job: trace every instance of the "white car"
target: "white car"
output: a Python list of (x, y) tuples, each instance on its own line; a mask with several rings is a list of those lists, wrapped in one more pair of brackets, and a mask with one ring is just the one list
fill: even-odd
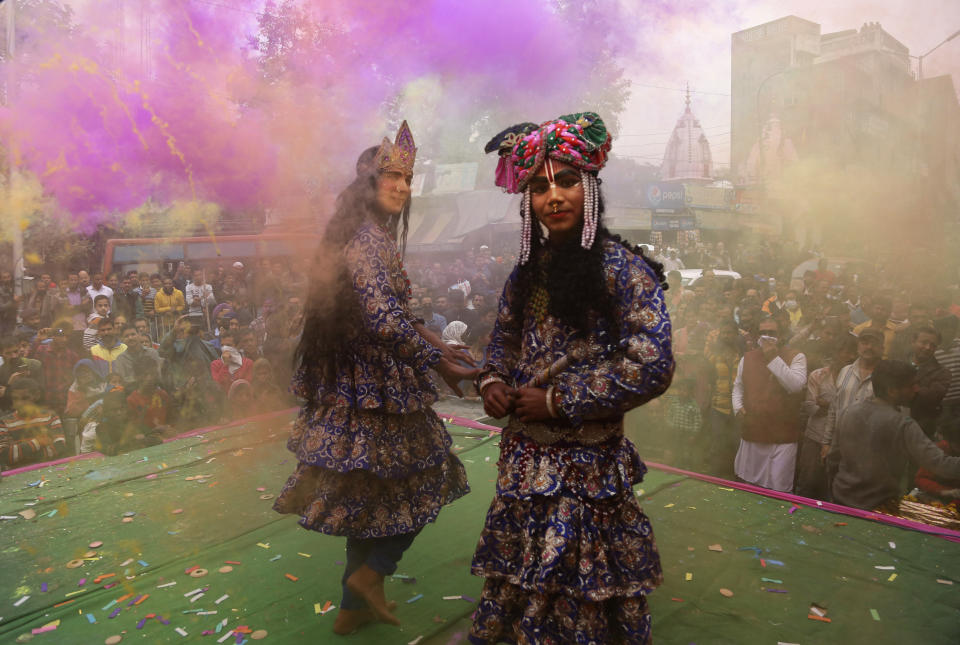
[[(696, 282), (703, 276), (704, 269), (683, 269), (679, 271), (681, 278), (681, 282), (684, 287), (690, 287), (695, 286)], [(723, 282), (731, 282), (735, 280), (739, 280), (743, 277), (738, 273), (734, 271), (722, 270), (712, 270), (716, 278)]]

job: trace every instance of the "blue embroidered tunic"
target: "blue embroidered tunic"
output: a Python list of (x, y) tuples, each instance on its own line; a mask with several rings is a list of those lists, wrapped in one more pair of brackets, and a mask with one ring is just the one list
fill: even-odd
[(523, 386), (566, 354), (577, 357), (547, 384), (555, 387), (561, 419), (545, 423), (522, 424), (516, 417), (510, 417), (501, 442), (497, 488), (472, 564), (472, 572), (487, 579), (470, 638), (474, 643), (578, 643), (647, 642), (651, 630), (645, 595), (659, 584), (663, 577), (650, 523), (632, 493), (632, 487), (641, 481), (646, 469), (632, 443), (623, 436), (623, 413), (663, 393), (671, 381), (674, 366), (670, 341), (671, 329), (662, 291), (655, 275), (644, 260), (610, 239), (604, 242), (604, 278), (616, 309), (617, 338), (611, 334), (610, 324), (592, 315), (588, 333), (580, 332), (547, 314), (540, 323), (528, 308), (522, 317), (512, 315), (512, 303), (516, 296), (517, 272), (512, 273), (504, 289), (481, 383), (497, 379), (513, 386)]
[(302, 526), (328, 534), (365, 538), (411, 533), (436, 518), (441, 507), (469, 492), (464, 467), (450, 452), (452, 440), (430, 406), (438, 397), (427, 371), (440, 360), (440, 351), (419, 335), (413, 326), (415, 319), (407, 303), (407, 283), (396, 244), (389, 233), (373, 222), (361, 226), (344, 249), (343, 256), (356, 306), (347, 308), (354, 324), (345, 325), (353, 331), (342, 340), (335, 356), (333, 373), (322, 377), (316, 391), (308, 391), (304, 374), (315, 366), (303, 365), (296, 371), (292, 390), (307, 401), (294, 425), (287, 447), (298, 457), (298, 467), (280, 493), (274, 507), (278, 512), (300, 514)]

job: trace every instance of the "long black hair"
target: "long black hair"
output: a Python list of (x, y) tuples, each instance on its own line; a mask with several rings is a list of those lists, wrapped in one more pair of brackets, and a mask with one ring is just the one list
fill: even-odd
[(304, 321), (301, 337), (294, 355), (294, 369), (303, 367), (298, 390), (308, 398), (316, 392), (321, 380), (331, 378), (336, 369), (336, 349), (357, 331), (358, 304), (353, 294), (351, 278), (343, 261), (343, 249), (365, 222), (375, 221), (383, 225), (398, 242), (401, 254), (405, 253), (410, 206), (409, 199), (400, 212), (384, 218), (376, 204), (377, 183), (379, 173), (373, 162), (379, 147), (375, 146), (363, 151), (356, 163), (356, 177), (337, 197), (334, 213), (327, 225), (320, 246), (315, 255), (310, 274), (310, 282), (304, 310)]
[(608, 291), (603, 271), (604, 245), (607, 240), (612, 240), (631, 252), (641, 256), (654, 272), (663, 289), (668, 289), (663, 264), (647, 256), (643, 247), (633, 244), (608, 230), (602, 221), (605, 209), (602, 191), (598, 190), (598, 228), (591, 249), (582, 249), (579, 234), (560, 246), (552, 248), (544, 267), (540, 252), (546, 241), (541, 239), (539, 223), (534, 221), (530, 259), (525, 265), (518, 265), (517, 291), (513, 300), (511, 314), (521, 319), (534, 287), (545, 273), (545, 287), (549, 297), (548, 312), (556, 318), (583, 332), (587, 332), (591, 311), (608, 321), (612, 333), (616, 336), (618, 332), (616, 305)]

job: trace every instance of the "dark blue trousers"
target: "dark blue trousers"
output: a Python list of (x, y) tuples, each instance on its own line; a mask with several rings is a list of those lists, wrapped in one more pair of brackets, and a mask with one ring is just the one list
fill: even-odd
[(362, 597), (350, 591), (346, 584), (346, 580), (358, 569), (365, 564), (382, 576), (390, 576), (395, 572), (404, 552), (411, 546), (420, 529), (413, 532), (399, 535), (379, 538), (347, 538), (346, 549), (346, 565), (344, 574), (342, 578), (342, 594), (341, 608), (348, 610), (359, 610), (367, 608), (367, 603)]

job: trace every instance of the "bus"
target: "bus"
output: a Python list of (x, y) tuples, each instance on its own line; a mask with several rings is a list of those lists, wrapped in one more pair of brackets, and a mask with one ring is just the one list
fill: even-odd
[(249, 268), (257, 266), (261, 260), (312, 257), (321, 239), (319, 235), (311, 233), (271, 233), (216, 236), (113, 239), (107, 241), (102, 266), (104, 276), (114, 272), (122, 275), (132, 270), (150, 273), (173, 274), (180, 262), (207, 267), (220, 262), (230, 264), (238, 260)]

